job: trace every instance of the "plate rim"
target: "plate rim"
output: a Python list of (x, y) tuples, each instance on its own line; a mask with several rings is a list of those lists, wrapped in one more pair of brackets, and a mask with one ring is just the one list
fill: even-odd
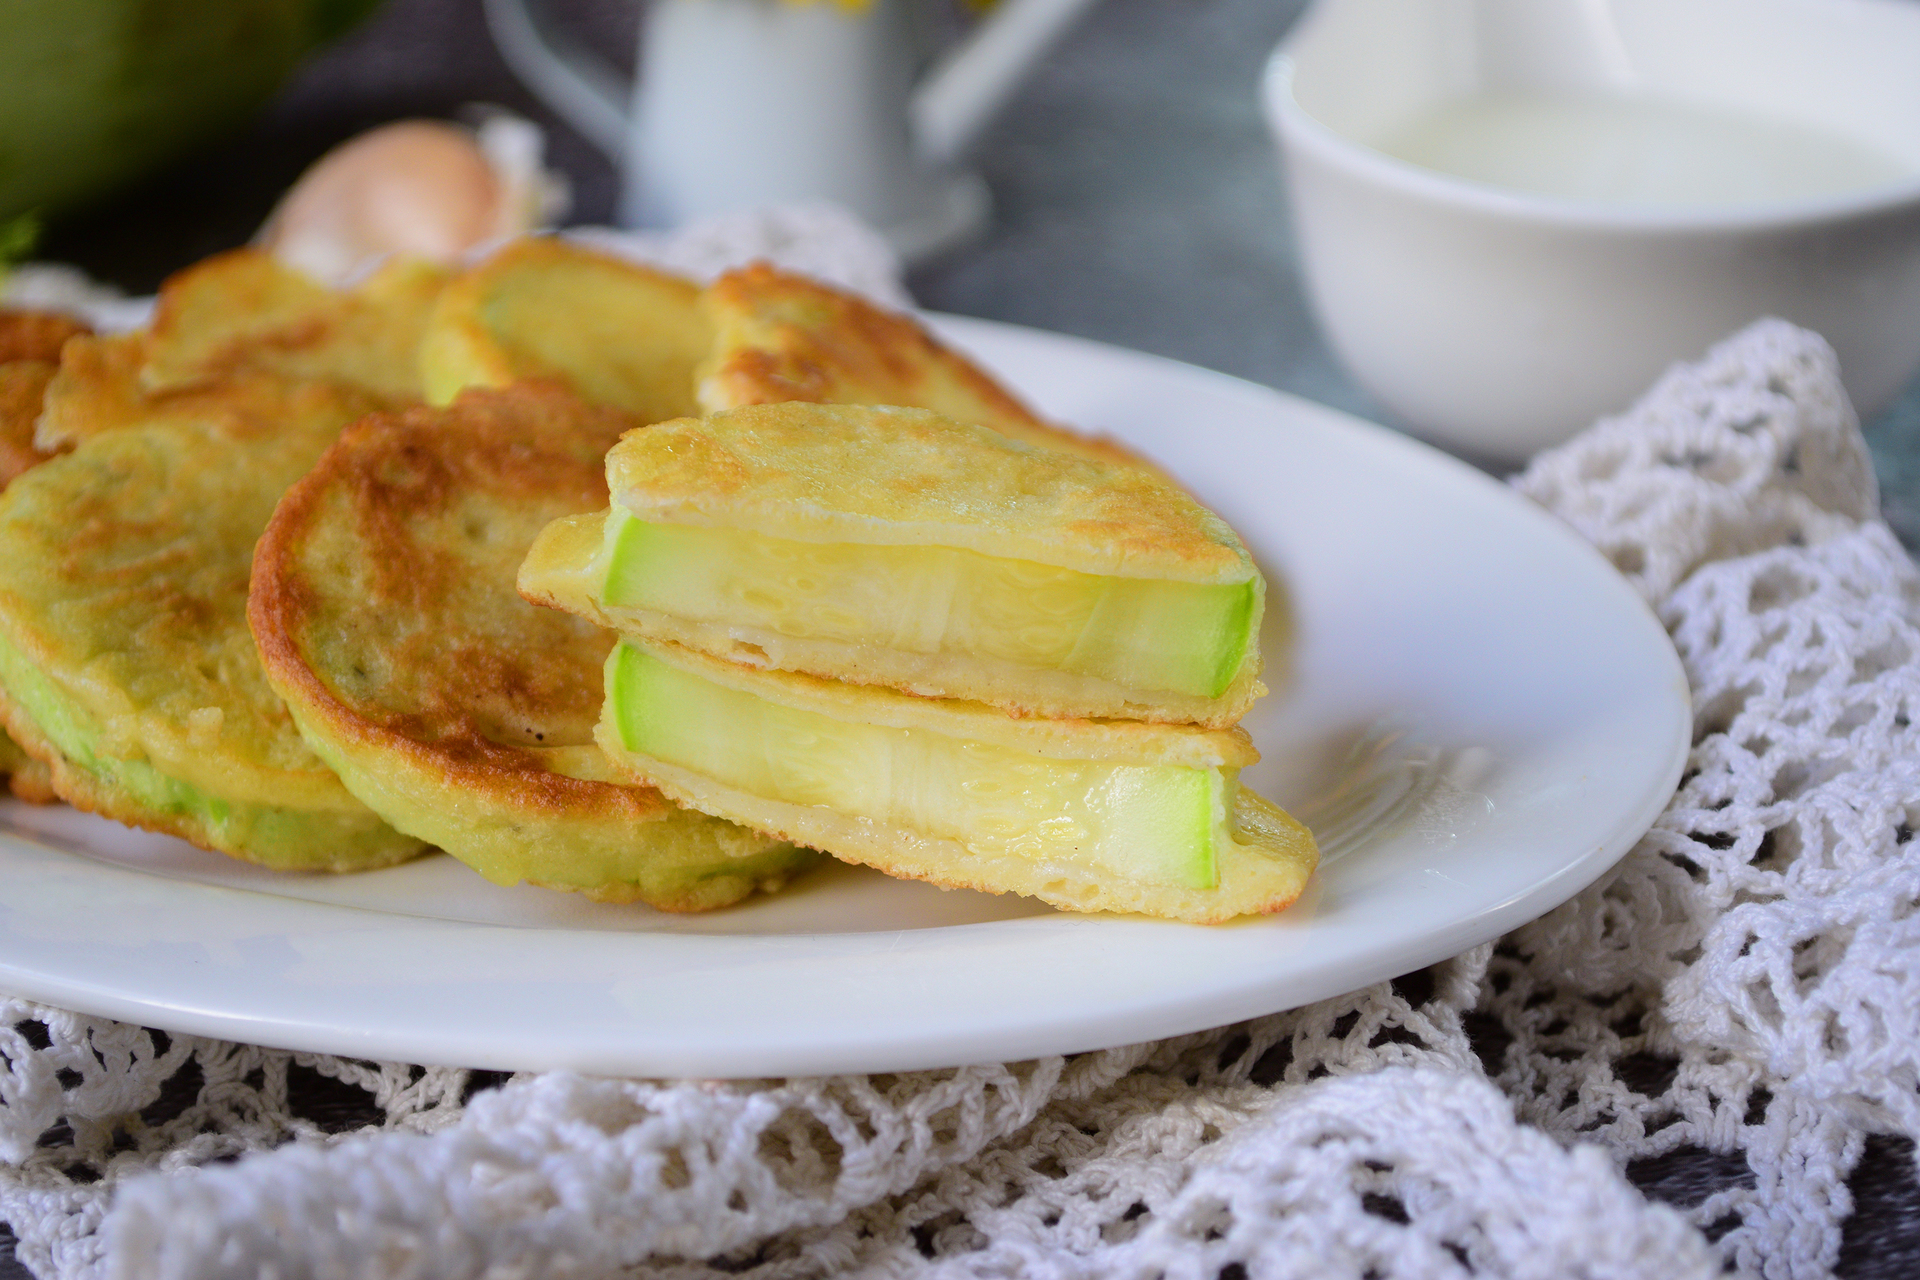
[[(1656, 616), (1597, 550), (1549, 513), (1458, 459), (1354, 415), (1224, 373), (1097, 341), (975, 318), (930, 315), (934, 330), (961, 348), (1009, 343), (1078, 351), (1104, 360), (1117, 358), (1177, 377), (1204, 379), (1223, 392), (1256, 398), (1317, 431), (1331, 431), (1363, 449), (1385, 449), (1411, 466), (1439, 467), (1533, 521), (1561, 544), (1606, 571), (1661, 639), (1682, 693), (1679, 716), (1657, 776), (1663, 778), (1586, 849), (1530, 888), (1382, 950), (1367, 980), (1333, 979), (1310, 964), (1292, 969), (1289, 979), (1211, 990), (1175, 1009), (1152, 1010), (1146, 1032), (1114, 1040), (1111, 1012), (1036, 1011), (1019, 1034), (1002, 1029), (990, 1043), (1021, 1047), (1022, 1052), (967, 1052), (968, 1031), (900, 1043), (879, 1032), (856, 1046), (766, 1049), (729, 1044), (712, 1053), (661, 1053), (629, 1042), (552, 1057), (468, 1028), (450, 1035), (351, 1027), (308, 1014), (304, 1020), (187, 997), (163, 1001), (24, 962), (11, 927), (16, 887), (0, 890), (0, 987), (30, 1000), (165, 1030), (306, 1052), (496, 1069), (564, 1069), (662, 1076), (756, 1077), (918, 1069), (1014, 1060), (1188, 1033), (1313, 1002), (1448, 958), (1546, 913), (1595, 881), (1630, 850), (1666, 807), (1684, 768), (1693, 736), (1684, 670)], [(22, 870), (57, 879), (77, 873), (101, 894), (161, 899), (182, 891), (196, 909), (227, 894), (247, 895), (262, 917), (312, 923), (317, 935), (331, 936), (372, 919), (403, 933), (423, 920), (427, 931), (466, 932), (475, 945), (529, 931), (574, 938), (577, 952), (597, 960), (607, 947), (650, 952), (656, 944), (701, 958), (708, 948), (768, 941), (754, 936), (578, 931), (424, 917), (176, 879), (59, 849), (0, 830), (0, 884), (16, 886)], [(909, 938), (914, 932), (960, 936), (985, 931), (1022, 938), (1086, 930), (1195, 929), (1184, 925), (1059, 914), (913, 930), (840, 935), (792, 934), (796, 951), (862, 948), (845, 939)], [(1222, 940), (1250, 930), (1289, 931), (1287, 914), (1211, 929)], [(1272, 1001), (1276, 984), (1309, 993)]]

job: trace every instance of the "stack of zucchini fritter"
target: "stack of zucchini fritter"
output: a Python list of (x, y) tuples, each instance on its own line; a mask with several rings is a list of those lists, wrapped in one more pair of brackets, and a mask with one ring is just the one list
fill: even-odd
[[(828, 441), (857, 419), (851, 449), (878, 463), (901, 447), (958, 449), (949, 480), (1009, 449), (1024, 477), (1065, 467), (1089, 493), (1104, 485), (1169, 501), (1174, 491), (1119, 447), (1050, 425), (908, 319), (764, 265), (733, 272), (708, 288), (554, 239), (521, 239), (462, 273), (395, 261), (348, 290), (321, 286), (254, 250), (218, 256), (166, 282), (150, 329), (102, 338), (43, 318), (0, 332), (0, 718), (0, 771), (25, 798), (49, 797), (275, 868), (336, 871), (386, 865), (437, 845), (500, 884), (523, 881), (674, 910), (710, 909), (780, 885), (845, 840), (830, 830), (710, 802), (683, 785), (665, 799), (628, 756), (596, 746), (605, 665), (617, 677), (634, 659), (597, 625), (520, 599), (514, 575), (544, 525), (609, 505), (604, 459), (652, 438), (669, 450), (681, 436), (649, 424), (701, 414), (775, 419)], [(1169, 725), (1111, 737), (1120, 756), (1189, 753), (1209, 734), (1218, 782), (1251, 752), (1232, 732)], [(1123, 894), (1049, 893), (1036, 876), (942, 875), (871, 851), (858, 859), (903, 874), (1031, 893), (1084, 910), (1141, 904)], [(1120, 803), (1110, 849), (1173, 802), (1215, 826), (1272, 827), (1265, 810), (1234, 817), (1212, 783), (1205, 796)], [(1194, 705), (1243, 707), (1256, 685), (1239, 649), (1196, 676)], [(1275, 904), (1271, 891), (1249, 907), (1234, 896), (1176, 914), (1202, 919)], [(890, 410), (807, 409), (791, 402), (929, 408), (967, 425)], [(947, 700), (900, 695), (911, 712), (943, 715)], [(666, 549), (684, 579), (703, 552)], [(880, 831), (870, 839), (911, 846), (913, 833)], [(1081, 714), (1138, 716), (1122, 701)], [(600, 560), (615, 531), (596, 524)], [(1183, 703), (1168, 720), (1206, 720)]]

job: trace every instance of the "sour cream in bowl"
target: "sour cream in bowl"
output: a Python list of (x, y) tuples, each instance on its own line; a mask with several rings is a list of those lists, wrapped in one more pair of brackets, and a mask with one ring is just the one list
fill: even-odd
[(1920, 4), (1910, 0), (1319, 0), (1270, 61), (1264, 96), (1281, 148), (1308, 293), (1333, 348), (1357, 379), (1418, 433), (1479, 459), (1512, 464), (1626, 405), (1665, 368), (1766, 314), (1818, 330), (1837, 348), (1850, 397), (1867, 414), (1889, 401), (1920, 368)]

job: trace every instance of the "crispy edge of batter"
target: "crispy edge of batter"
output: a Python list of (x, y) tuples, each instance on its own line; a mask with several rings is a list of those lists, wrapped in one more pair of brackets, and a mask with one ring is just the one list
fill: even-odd
[[(316, 603), (300, 572), (300, 547), (317, 523), (325, 518), (324, 502), (332, 485), (351, 482), (369, 435), (444, 415), (449, 410), (418, 408), (395, 414), (374, 414), (356, 423), (282, 499), (255, 550), (247, 617), (270, 683), (291, 708), (307, 742), (331, 764), (360, 799), (394, 820), (423, 797), (463, 795), (504, 815), (555, 823), (595, 822), (625, 828), (672, 821), (682, 810), (649, 785), (577, 777), (553, 770), (540, 750), (498, 744), (476, 733), (434, 744), (424, 742), (379, 722), (344, 700), (307, 660), (300, 640)], [(663, 911), (699, 911), (727, 905), (757, 890), (772, 891), (812, 861), (811, 854), (763, 849), (742, 855), (733, 877), (713, 876), (673, 893), (639, 883), (580, 886), (545, 878), (531, 882), (614, 902), (640, 899)], [(453, 408), (472, 396), (476, 405), (505, 406), (559, 398), (597, 414), (619, 414), (618, 410), (587, 406), (558, 385), (526, 381), (504, 390), (469, 390)], [(449, 846), (444, 829), (431, 838)]]
[[(953, 415), (954, 406), (925, 403), (930, 388), (940, 400), (972, 399), (979, 411), (968, 416), (987, 428), (1037, 444), (1103, 460), (1154, 469), (1152, 464), (1110, 437), (1087, 435), (1044, 419), (969, 358), (943, 343), (910, 315), (890, 311), (848, 292), (759, 260), (723, 274), (709, 286), (703, 300), (717, 332), (714, 353), (696, 373), (696, 396), (704, 414), (754, 404), (800, 401), (823, 403), (872, 403), (868, 388), (884, 385), (902, 394), (886, 403), (935, 408)], [(948, 381), (950, 390), (927, 384)]]
[[(59, 797), (53, 787), (51, 771), (46, 764), (33, 756), (15, 742), (9, 734), (0, 728), (0, 777), (6, 780), (15, 798), (34, 804), (54, 803)], [(0, 704), (0, 725), (5, 723), (4, 706)], [(0, 700), (4, 700), (4, 692), (0, 690)]]
[[(308, 662), (298, 639), (314, 615), (316, 602), (301, 574), (300, 547), (324, 516), (324, 502), (330, 487), (350, 480), (367, 437), (432, 409), (398, 414), (374, 414), (355, 423), (282, 498), (255, 548), (248, 600), (248, 622), (268, 675), (283, 698), (301, 705), (309, 716), (324, 722), (328, 735), (342, 741), (375, 747), (458, 786), (523, 788), (534, 812), (556, 817), (614, 787), (551, 773), (528, 751), (473, 736), (459, 739), (471, 758), (464, 760), (376, 722), (341, 699)], [(524, 384), (501, 392), (469, 391), (468, 395), (513, 397), (557, 392), (559, 388), (531, 388)], [(656, 799), (647, 810), (652, 817), (666, 805)], [(639, 811), (623, 802), (622, 809), (642, 821)]]

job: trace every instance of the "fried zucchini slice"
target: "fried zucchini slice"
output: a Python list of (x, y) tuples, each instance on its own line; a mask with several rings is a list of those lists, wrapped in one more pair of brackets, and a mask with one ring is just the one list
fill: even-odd
[(29, 310), (0, 308), (0, 490), (13, 479), (57, 451), (36, 447), (35, 432), (48, 385), (52, 380), (67, 341), (91, 332), (87, 325), (63, 314)]
[[(68, 340), (90, 333), (88, 326), (64, 314), (17, 309), (0, 309), (0, 489), (56, 452), (35, 447), (35, 430), (46, 392)], [(0, 733), (0, 781), (6, 781), (15, 796), (41, 804), (54, 799), (48, 767), (29, 756), (4, 733)]]
[[(60, 313), (0, 307), (0, 374), (7, 377), (0, 385), (0, 488), (15, 474), (42, 459), (31, 450), (32, 436), (46, 382), (60, 362), (63, 349), (69, 340), (92, 332), (85, 323)], [(8, 460), (25, 450), (29, 459), (8, 472)]]
[(221, 381), (240, 370), (259, 370), (296, 378), (336, 382), (395, 404), (422, 400), (418, 353), (430, 311), (449, 277), (444, 268), (414, 259), (393, 259), (353, 288), (332, 289), (256, 249), (241, 249), (213, 256), (170, 277), (161, 287), (141, 369), (142, 386), (149, 391), (175, 390)]
[[(67, 450), (98, 433), (147, 420), (156, 401), (144, 388), (140, 374), (146, 358), (148, 332), (143, 330), (114, 335), (81, 335), (68, 343), (46, 386), (32, 437), (33, 448), (46, 454)], [(232, 394), (232, 378), (210, 390), (216, 415)]]
[(75, 806), (279, 869), (344, 870), (395, 863), (420, 851), (421, 843), (394, 831), (358, 802), (301, 742), (290, 716), (266, 683), (244, 616), (252, 549), (283, 489), (311, 466), (345, 423), (369, 407), (366, 398), (334, 385), (285, 382), (274, 406), (243, 397), (224, 407), (205, 394), (193, 413), (158, 414), (103, 431), (13, 481), (0, 499), (0, 719), (17, 744), (50, 767), (52, 789)]
[[(150, 426), (167, 421), (192, 422), (238, 419), (266, 426), (282, 411), (290, 389), (303, 379), (258, 368), (238, 367), (213, 382), (156, 392), (146, 388), (142, 375), (151, 336), (146, 330), (106, 336), (81, 335), (67, 344), (58, 368), (46, 388), (33, 447), (48, 454), (67, 450), (97, 435), (130, 426)], [(384, 401), (338, 382), (344, 402), (371, 409)]]
[(1238, 787), (1237, 769), (1258, 759), (1244, 732), (1116, 721), (1022, 720), (973, 703), (928, 699), (718, 661), (688, 649), (628, 637), (609, 656), (600, 740), (613, 761), (690, 806), (754, 826), (894, 875), (955, 887), (1024, 894), (1071, 911), (1130, 911), (1203, 924), (1282, 909), (1297, 898), (1318, 859), (1307, 829)]
[(35, 428), (47, 388), (56, 374), (55, 364), (34, 360), (0, 361), (0, 491), (14, 479), (52, 456), (53, 450), (43, 451), (35, 446)]
[(52, 788), (50, 771), (45, 764), (31, 757), (4, 733), (0, 733), (0, 780), (6, 781), (14, 797), (34, 803), (50, 803), (58, 798)]
[(625, 438), (606, 459), (614, 506), (603, 516), (567, 521), (535, 545), (521, 578), (530, 599), (575, 611), (620, 631), (679, 643), (735, 662), (988, 704), (1015, 714), (1232, 725), (1257, 695), (1265, 582), (1228, 526), (1179, 489), (1146, 471), (1040, 448), (921, 410), (804, 404), (756, 406), (662, 425)]
[(556, 385), (525, 381), (503, 391), (469, 390), (450, 407), (371, 416), (353, 425), (281, 502), (256, 554), (249, 615), (267, 673), (311, 745), (359, 798), (399, 829), (438, 845), (498, 884), (531, 883), (679, 911), (715, 908), (780, 884), (820, 855), (669, 803), (655, 789), (620, 781), (593, 742), (608, 635), (576, 618), (531, 606), (514, 592), (515, 570), (538, 530), (561, 513), (605, 502), (602, 455), (635, 420), (625, 412), (589, 406)]
[(919, 407), (1019, 439), (1101, 460), (1147, 465), (1114, 440), (1082, 435), (1044, 420), (968, 358), (942, 344), (911, 317), (880, 308), (858, 296), (760, 262), (724, 274), (707, 289), (701, 300), (716, 332), (713, 350), (698, 372), (699, 411), (709, 414), (742, 406), (799, 401), (822, 403)]
[(48, 386), (55, 377), (57, 366), (36, 360), (0, 363), (0, 491), (14, 479), (53, 455), (53, 450), (43, 451), (35, 446), (35, 428)]
[(514, 241), (455, 280), (436, 305), (421, 353), (422, 376), (430, 403), (445, 405), (465, 386), (503, 387), (528, 376), (558, 380), (591, 402), (624, 408), (646, 423), (698, 412), (692, 395), (693, 369), (711, 347), (711, 328), (699, 308), (699, 289), (691, 282), (558, 239), (535, 236)]

